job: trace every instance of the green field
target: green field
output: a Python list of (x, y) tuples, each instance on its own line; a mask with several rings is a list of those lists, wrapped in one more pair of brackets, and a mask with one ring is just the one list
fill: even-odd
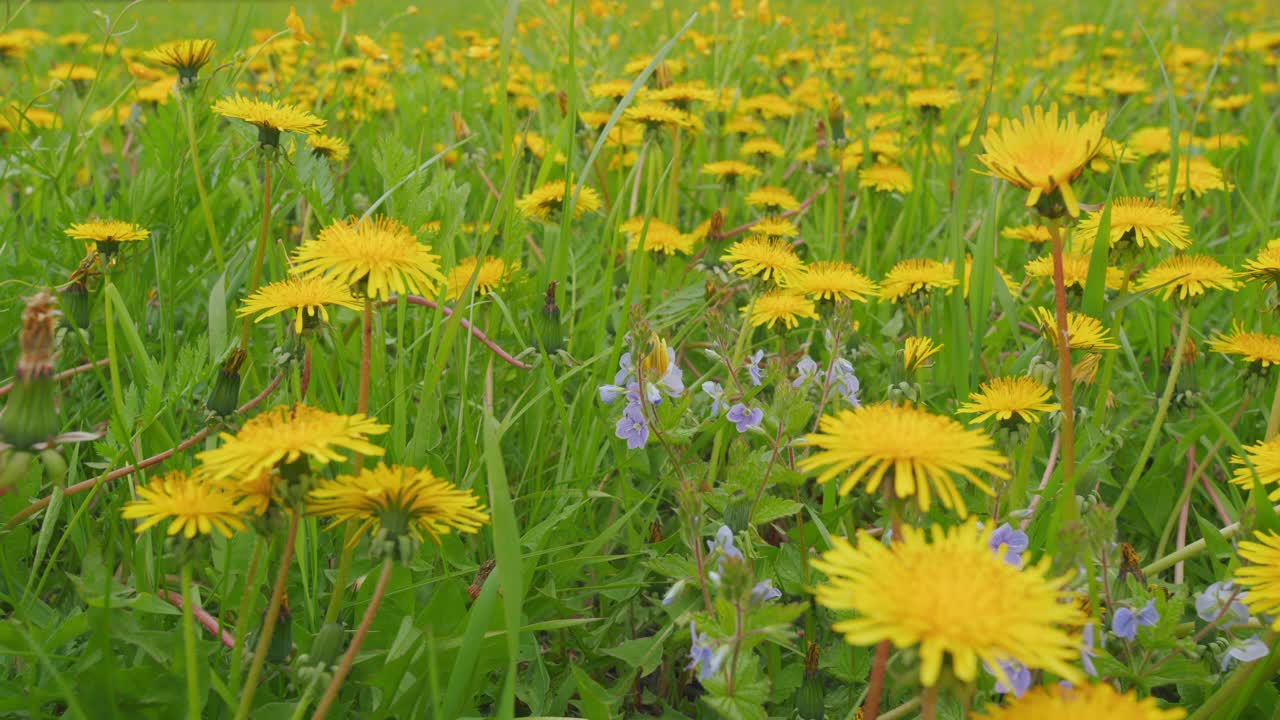
[(37, 718), (1003, 718), (1280, 719), (1280, 137), (1280, 12), (1269, 2), (825, 2), (820, 0), (427, 2), (8, 2), (0, 7), (0, 718)]

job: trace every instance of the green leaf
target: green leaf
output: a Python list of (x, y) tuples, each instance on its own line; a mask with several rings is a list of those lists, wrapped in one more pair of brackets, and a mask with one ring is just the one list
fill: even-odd
[(612, 716), (607, 690), (596, 682), (577, 665), (573, 663), (570, 667), (576, 684), (580, 701), (579, 709), (586, 720), (609, 720)]
[(604, 649), (604, 653), (619, 659), (626, 663), (629, 667), (639, 669), (642, 675), (647, 675), (653, 672), (661, 662), (663, 645), (674, 629), (674, 625), (669, 625), (660, 632), (652, 636), (630, 640), (612, 648)]

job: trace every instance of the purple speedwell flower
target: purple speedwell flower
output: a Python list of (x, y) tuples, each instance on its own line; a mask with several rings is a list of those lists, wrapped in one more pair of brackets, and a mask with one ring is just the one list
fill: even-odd
[(739, 433), (745, 432), (749, 429), (760, 425), (764, 416), (763, 410), (759, 408), (749, 409), (743, 404), (739, 403), (732, 406), (729, 410), (726, 416), (729, 421), (733, 423)]
[(707, 540), (708, 553), (713, 553), (719, 550), (723, 558), (731, 558), (737, 560), (742, 560), (743, 556), (740, 550), (738, 550), (734, 544), (734, 532), (726, 525), (722, 525), (717, 531), (714, 540)]
[(628, 449), (640, 449), (646, 445), (649, 434), (649, 428), (640, 402), (630, 402), (624, 409), (622, 417), (616, 422), (615, 433), (616, 437), (627, 441)]
[(719, 383), (712, 381), (707, 381), (702, 383), (701, 388), (704, 393), (710, 397), (712, 401), (711, 412), (712, 417), (717, 417), (723, 413), (727, 407), (723, 397), (723, 388)]
[[(1005, 685), (1004, 681), (998, 679), (994, 689), (998, 693), (1005, 694), (1012, 693), (1016, 697), (1020, 697), (1029, 690), (1032, 683), (1032, 676), (1029, 668), (1015, 661), (999, 661), (999, 667), (1011, 685)], [(984, 663), (984, 668), (993, 676), (997, 675), (990, 666)]]
[(706, 634), (699, 635), (696, 630), (696, 623), (690, 622), (691, 639), (690, 662), (685, 669), (698, 669), (699, 680), (708, 680), (718, 672), (725, 656), (725, 647), (718, 650), (711, 643)]
[(688, 580), (682, 579), (674, 583), (663, 596), (662, 605), (667, 606), (673, 603), (681, 594)]
[(780, 599), (782, 595), (781, 591), (772, 586), (771, 580), (767, 579), (759, 582), (754, 585), (751, 592), (752, 600), (760, 604), (773, 600)]
[(758, 350), (747, 359), (745, 366), (750, 377), (751, 385), (759, 387), (762, 383), (762, 363), (764, 356), (764, 350)]
[(833, 364), (830, 373), (830, 380), (835, 391), (850, 405), (855, 408), (860, 406), (858, 395), (860, 388), (860, 381), (854, 373), (853, 364), (844, 358), (837, 358)]
[(1159, 615), (1154, 606), (1154, 600), (1149, 600), (1147, 604), (1143, 609), (1136, 613), (1130, 608), (1121, 608), (1116, 611), (1112, 626), (1113, 633), (1119, 637), (1131, 641), (1135, 639), (1139, 626), (1154, 626), (1159, 620)]
[(1022, 553), (1028, 548), (1029, 539), (1026, 533), (1012, 528), (1010, 524), (1004, 523), (994, 531), (989, 541), (989, 546), (993, 553), (999, 554), (1000, 548), (1004, 547), (1005, 552), (1003, 556), (1005, 562), (1016, 567), (1020, 565)]
[(1086, 673), (1093, 677), (1097, 677), (1098, 673), (1093, 658), (1098, 655), (1094, 649), (1094, 626), (1091, 622), (1083, 626), (1080, 651), (1082, 666)]
[(1246, 662), (1251, 662), (1267, 656), (1269, 652), (1269, 646), (1257, 637), (1257, 634), (1245, 639), (1233, 639), (1221, 661), (1221, 671), (1226, 671), (1231, 661)]
[(798, 375), (791, 383), (791, 387), (798, 388), (806, 384), (812, 380), (819, 369), (817, 363), (810, 356), (806, 355), (797, 363), (796, 368)]
[[(667, 363), (666, 370), (660, 378), (645, 376), (645, 398), (652, 404), (659, 404), (664, 396), (675, 397), (684, 393), (683, 374), (675, 359), (675, 351), (667, 347)], [(610, 404), (623, 394), (630, 395), (639, 391), (637, 371), (630, 352), (624, 352), (619, 359), (619, 369), (616, 373), (612, 384), (599, 386), (598, 390), (601, 401)]]
[(1242, 591), (1237, 593), (1235, 588), (1231, 582), (1214, 582), (1195, 598), (1196, 613), (1204, 622), (1212, 622), (1222, 614), (1223, 620), (1220, 626), (1224, 628), (1247, 622), (1251, 614), (1241, 601), (1248, 593)]

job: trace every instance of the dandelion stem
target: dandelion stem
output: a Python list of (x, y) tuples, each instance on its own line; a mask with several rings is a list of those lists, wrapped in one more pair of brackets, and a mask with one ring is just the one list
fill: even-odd
[(183, 630), (185, 657), (185, 668), (187, 692), (187, 720), (200, 720), (201, 713), (197, 667), (196, 637), (194, 623), (192, 592), (192, 568), (190, 560), (182, 564), (181, 579)]
[(257, 536), (245, 578), (245, 582), (236, 618), (236, 625), (231, 658), (229, 678), (233, 696), (238, 695), (240, 688), (240, 672), (246, 635), (249, 624), (248, 617), (252, 611), (251, 607), (259, 565), (266, 542), (262, 536)]
[(195, 130), (191, 104), (181, 93), (177, 93), (182, 110), (185, 128), (187, 133), (195, 182), (212, 250), (220, 273), (225, 271), (225, 259), (205, 186)]
[[(1187, 503), (1190, 495), (1196, 484), (1204, 475), (1207, 468), (1211, 467), (1218, 452), (1226, 441), (1226, 436), (1220, 435), (1210, 447), (1203, 461), (1195, 465), (1195, 471), (1184, 486), (1183, 492), (1173, 507), (1180, 507)], [(1160, 536), (1155, 554), (1158, 557), (1164, 555), (1173, 528), (1176, 515), (1171, 514)], [(1235, 414), (1229, 423), (1230, 427), (1234, 428), (1248, 408), (1248, 397), (1242, 399)]]
[(1275, 437), (1280, 429), (1280, 375), (1277, 378), (1276, 388), (1268, 419), (1264, 440), (1270, 440)]
[[(357, 411), (361, 414), (368, 415), (370, 383), (373, 312), (373, 300), (366, 295), (363, 302), (362, 329), (361, 360)], [(355, 460), (357, 471), (364, 456), (357, 454)]]
[(379, 578), (362, 620), (353, 637), (351, 643), (344, 654), (334, 675), (312, 716), (312, 720), (322, 720), (336, 699), (339, 691), (351, 669), (357, 654), (383, 598), (394, 566), (393, 558), (389, 556), (384, 559)]
[(891, 649), (889, 641), (885, 640), (880, 642), (876, 647), (874, 659), (866, 697), (863, 706), (863, 720), (875, 720), (879, 715), (882, 691)]
[[(250, 296), (257, 290), (261, 277), (262, 266), (264, 261), (270, 226), (272, 180), (270, 156), (263, 153), (263, 202), (262, 221), (249, 281), (246, 297)], [(251, 335), (252, 319), (250, 315), (246, 315), (242, 324), (240, 343), (241, 348), (248, 352)]]
[(1112, 521), (1118, 518), (1145, 470), (1145, 465), (1152, 452), (1158, 436), (1166, 418), (1183, 361), (1183, 349), (1189, 333), (1190, 317), (1190, 305), (1183, 307), (1178, 333), (1174, 344), (1170, 372), (1165, 388), (1158, 405), (1156, 415), (1150, 427), (1146, 439), (1125, 485), (1112, 510)]
[[(103, 294), (104, 308), (104, 318), (108, 358), (108, 365), (112, 396), (116, 417), (122, 420), (126, 417), (124, 410), (124, 405), (118, 355), (117, 357), (113, 311), (114, 302), (108, 291), (113, 285), (109, 271), (110, 259), (103, 262), (105, 285)], [(126, 433), (128, 428), (121, 428)]]
[(938, 696), (938, 690), (936, 686), (924, 688), (921, 693), (921, 720), (934, 720), (936, 716)]
[[(509, 365), (524, 370), (531, 370), (533, 366), (520, 361), (504, 350), (484, 334), (484, 332), (474, 326), (465, 318), (460, 317), (459, 322), (462, 328), (466, 330), (479, 340), (491, 351)], [(440, 311), (446, 317), (452, 316), (455, 310), (445, 305), (441, 305), (429, 299), (415, 295), (406, 295), (405, 300), (408, 304), (421, 306)], [(384, 305), (395, 304), (399, 299), (394, 296), (382, 302)]]
[(1073, 379), (1064, 274), (1062, 235), (1058, 219), (1052, 219), (1047, 224), (1052, 241), (1053, 274), (1056, 324), (1059, 336), (1055, 339), (1058, 350), (1058, 393), (1062, 416), (1061, 431), (1061, 459), (1063, 495), (1067, 500), (1069, 507), (1074, 507), (1075, 465), (1075, 416), (1073, 398)]
[(248, 676), (236, 715), (236, 720), (244, 720), (248, 717), (265, 662), (283, 601), (299, 523), (299, 513), (295, 510), (291, 510), (289, 528), (269, 603), (258, 638)]
[(353, 541), (357, 526), (351, 523), (347, 523), (338, 566), (335, 573), (334, 582), (328, 607), (326, 611), (324, 623), (328, 624), (337, 622), (343, 599), (353, 556), (354, 545)]
[(895, 708), (879, 716), (879, 720), (898, 720), (906, 717), (922, 704), (921, 698), (918, 696), (907, 701)]

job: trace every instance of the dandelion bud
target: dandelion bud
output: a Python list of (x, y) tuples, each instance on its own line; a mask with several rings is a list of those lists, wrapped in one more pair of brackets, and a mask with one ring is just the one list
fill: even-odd
[(459, 112), (453, 112), (449, 115), (455, 137), (458, 142), (465, 140), (471, 136), (472, 132)]
[[(292, 651), (292, 614), (288, 606), (287, 596), (279, 609), (274, 633), (267, 649), (266, 661), (276, 664), (282, 664), (287, 660)], [(264, 621), (266, 611), (264, 609)]]
[(666, 89), (671, 83), (671, 72), (666, 62), (661, 62), (654, 70), (653, 77), (655, 84), (658, 89)]
[(563, 118), (568, 116), (568, 100), (567, 95), (563, 90), (557, 92), (556, 97), (557, 105)]
[(0, 489), (12, 487), (25, 478), (30, 468), (33, 455), (26, 451), (4, 450), (0, 455)]
[(59, 423), (54, 405), (53, 364), (55, 327), (60, 314), (55, 307), (55, 297), (51, 294), (43, 291), (27, 299), (27, 304), (22, 314), (22, 325), (19, 336), (20, 354), (15, 369), (14, 387), (0, 419), (0, 441), (21, 450), (30, 449), (37, 444), (48, 441), (57, 434)]
[(336, 664), (346, 640), (346, 630), (342, 624), (334, 622), (324, 624), (313, 640), (310, 651), (298, 657), (298, 673), (306, 681), (327, 681), (331, 677), (332, 669)]
[(563, 333), (561, 321), (561, 311), (556, 301), (556, 293), (557, 281), (552, 281), (549, 285), (545, 295), (541, 316), (541, 323), (538, 341), (545, 352), (549, 354), (558, 351), (563, 347)]
[(717, 209), (710, 219), (707, 234), (707, 239), (711, 241), (716, 241), (721, 238), (724, 230), (724, 213), (723, 209)]
[(85, 329), (89, 326), (91, 311), (91, 304), (88, 287), (83, 279), (73, 279), (60, 293), (60, 302), (65, 311), (64, 319), (70, 327), (77, 329)]
[(830, 124), (832, 140), (837, 147), (844, 145), (847, 140), (845, 133), (844, 120), (844, 112), (837, 104), (833, 103), (828, 106), (828, 123)]
[(64, 487), (67, 469), (67, 463), (61, 452), (55, 448), (46, 448), (39, 453), (39, 458), (42, 466), (45, 479), (56, 487)]
[(241, 380), (241, 370), (246, 358), (245, 350), (237, 348), (230, 353), (220, 368), (207, 404), (208, 409), (220, 416), (224, 417), (233, 414), (238, 406)]

